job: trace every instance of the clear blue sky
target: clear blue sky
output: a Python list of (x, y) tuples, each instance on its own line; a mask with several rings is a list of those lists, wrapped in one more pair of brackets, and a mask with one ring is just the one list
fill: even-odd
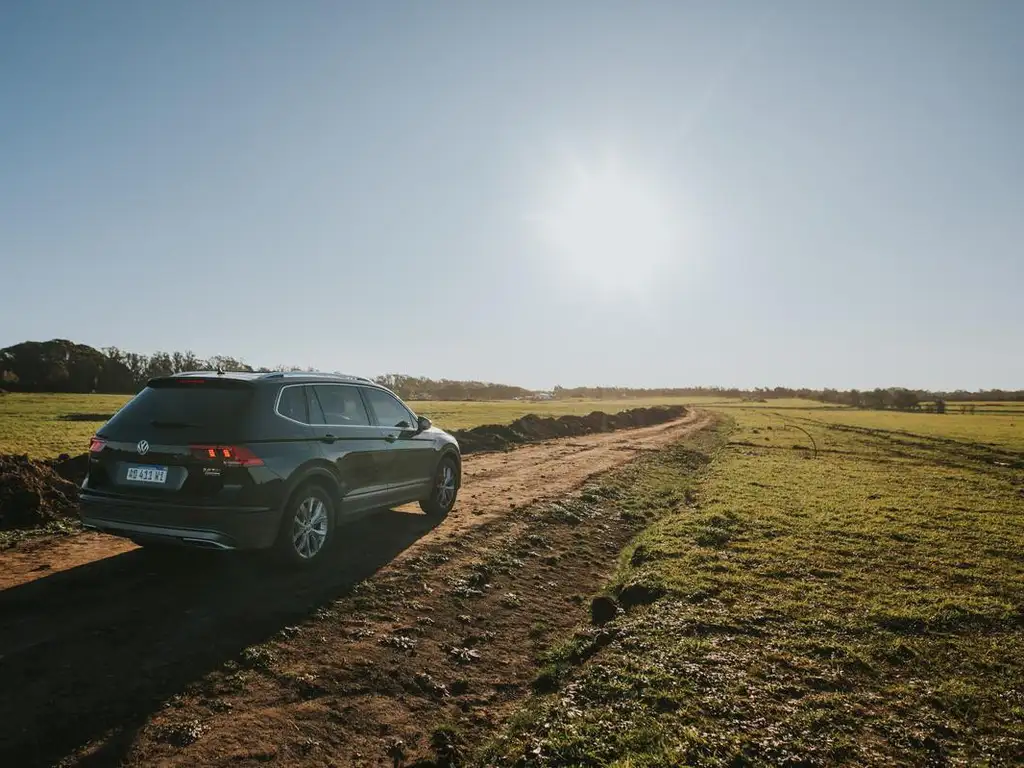
[(11, 0), (0, 7), (0, 345), (57, 337), (144, 352), (190, 348), (200, 355), (231, 354), (257, 365), (297, 364), (369, 374), (397, 372), (545, 386), (587, 384), (970, 388), (1024, 386), (1024, 2), (525, 2), (72, 2)]

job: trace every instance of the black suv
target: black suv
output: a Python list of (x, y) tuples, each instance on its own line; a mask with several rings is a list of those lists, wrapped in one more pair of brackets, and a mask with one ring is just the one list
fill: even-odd
[(455, 438), (418, 417), (395, 394), (365, 378), (327, 374), (299, 373), (260, 374), (200, 372), (153, 379), (91, 438), (89, 468), (80, 493), (83, 526), (129, 538), (141, 544), (174, 543), (217, 549), (277, 549), (288, 561), (304, 565), (319, 559), (342, 522), (360, 513), (416, 501), (428, 515), (445, 516), (454, 504), (461, 479), (461, 456)]

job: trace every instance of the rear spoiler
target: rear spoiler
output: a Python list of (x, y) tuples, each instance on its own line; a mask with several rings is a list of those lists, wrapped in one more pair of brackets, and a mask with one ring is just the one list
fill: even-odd
[(156, 377), (148, 380), (146, 386), (153, 388), (196, 387), (205, 387), (223, 389), (252, 389), (252, 385), (249, 381), (226, 376), (210, 375), (187, 375), (183, 376), (174, 376)]

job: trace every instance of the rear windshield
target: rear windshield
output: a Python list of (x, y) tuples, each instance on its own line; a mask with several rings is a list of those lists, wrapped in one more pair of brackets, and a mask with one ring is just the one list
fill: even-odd
[(201, 383), (157, 383), (146, 388), (124, 406), (100, 431), (101, 436), (115, 440), (135, 440), (146, 438), (172, 444), (201, 441), (221, 441), (238, 440), (244, 437), (245, 415), (255, 391), (250, 386), (233, 382), (210, 381)]

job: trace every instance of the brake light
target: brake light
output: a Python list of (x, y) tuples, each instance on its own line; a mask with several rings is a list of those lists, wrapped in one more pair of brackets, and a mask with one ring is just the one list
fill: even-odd
[(103, 450), (106, 444), (106, 441), (97, 437), (93, 437), (90, 439), (89, 452), (92, 453), (97, 453)]
[(177, 379), (176, 382), (180, 384), (204, 384), (206, 380), (202, 379)]
[(261, 466), (265, 463), (248, 448), (243, 446), (197, 445), (189, 447), (193, 456), (206, 461), (223, 461), (225, 466)]

